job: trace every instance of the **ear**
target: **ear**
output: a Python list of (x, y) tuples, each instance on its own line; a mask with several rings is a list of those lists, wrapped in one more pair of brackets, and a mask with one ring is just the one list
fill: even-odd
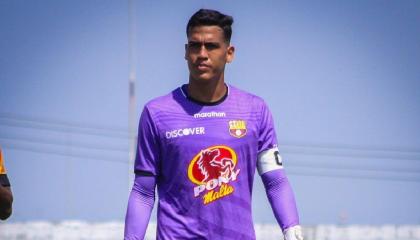
[(233, 61), (234, 57), (235, 47), (233, 45), (229, 45), (229, 47), (227, 49), (227, 63), (231, 63)]
[(184, 46), (185, 50), (184, 55), (184, 59), (187, 60), (187, 54), (188, 44), (185, 44)]

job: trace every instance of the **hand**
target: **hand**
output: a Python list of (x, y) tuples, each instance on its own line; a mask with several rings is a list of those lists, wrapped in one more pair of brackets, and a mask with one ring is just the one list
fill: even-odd
[(302, 230), (301, 226), (297, 225), (286, 229), (284, 232), (284, 239), (287, 240), (303, 240), (303, 237)]

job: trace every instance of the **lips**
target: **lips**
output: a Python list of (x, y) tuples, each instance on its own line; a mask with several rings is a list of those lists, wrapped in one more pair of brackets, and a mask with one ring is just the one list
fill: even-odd
[(200, 64), (196, 64), (197, 69), (201, 71), (204, 71), (210, 69), (210, 65), (209, 65), (202, 63), (198, 63)]

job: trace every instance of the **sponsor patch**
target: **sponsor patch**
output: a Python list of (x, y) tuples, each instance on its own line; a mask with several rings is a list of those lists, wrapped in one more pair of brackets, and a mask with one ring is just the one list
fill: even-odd
[(211, 112), (207, 112), (197, 113), (193, 115), (195, 119), (196, 118), (211, 118), (226, 117), (226, 113), (224, 112), (217, 112), (213, 111)]
[(238, 138), (240, 138), (246, 135), (247, 132), (246, 123), (244, 120), (233, 120), (229, 121), (229, 131), (231, 136)]
[(188, 178), (196, 185), (193, 189), (193, 193), (194, 197), (201, 197), (205, 205), (220, 199), (233, 193), (235, 188), (230, 183), (237, 180), (240, 169), (235, 169), (237, 162), (237, 156), (233, 149), (226, 146), (221, 145), (207, 148), (199, 152), (190, 162), (188, 170)]
[(205, 134), (205, 128), (203, 127), (196, 127), (194, 128), (189, 128), (179, 129), (168, 131), (165, 134), (166, 138), (168, 139), (180, 137), (192, 135), (201, 135)]

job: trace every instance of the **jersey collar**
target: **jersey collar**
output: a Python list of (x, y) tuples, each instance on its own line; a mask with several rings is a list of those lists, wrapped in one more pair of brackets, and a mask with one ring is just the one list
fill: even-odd
[(199, 105), (206, 106), (213, 106), (218, 105), (225, 101), (228, 95), (230, 90), (228, 85), (226, 83), (225, 85), (227, 88), (227, 90), (224, 96), (218, 100), (214, 102), (204, 102), (193, 98), (188, 95), (188, 84), (185, 84), (180, 87), (181, 92), (186, 99), (195, 103)]

